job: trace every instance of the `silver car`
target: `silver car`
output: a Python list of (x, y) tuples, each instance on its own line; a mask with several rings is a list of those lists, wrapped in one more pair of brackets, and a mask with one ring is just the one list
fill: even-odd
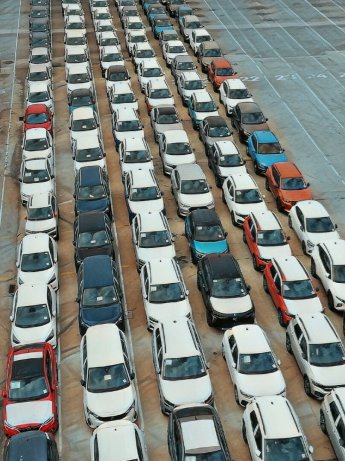
[(177, 55), (173, 60), (171, 64), (171, 70), (172, 74), (176, 81), (177, 81), (178, 76), (183, 72), (196, 70), (196, 66), (191, 56), (187, 55)]
[(182, 130), (183, 128), (181, 121), (175, 106), (167, 105), (162, 105), (153, 108), (150, 114), (151, 120), (151, 125), (153, 129), (155, 141), (158, 142), (159, 140), (159, 136), (167, 131), (174, 130)]
[(338, 461), (345, 461), (345, 407), (345, 387), (336, 389), (333, 389), (330, 393), (326, 395), (320, 409), (320, 424), (321, 430), (329, 437)]

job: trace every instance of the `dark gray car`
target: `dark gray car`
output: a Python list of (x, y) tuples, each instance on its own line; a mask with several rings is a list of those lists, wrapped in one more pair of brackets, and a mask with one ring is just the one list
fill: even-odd
[(188, 55), (178, 55), (172, 60), (171, 67), (171, 72), (175, 79), (176, 82), (178, 77), (182, 72), (188, 71), (192, 71), (196, 69), (196, 66), (192, 58)]
[(208, 42), (203, 42), (201, 43), (197, 52), (197, 58), (198, 62), (200, 62), (202, 69), (203, 73), (207, 73), (209, 64), (210, 64), (215, 57), (221, 57), (224, 55), (223, 54), (220, 47), (216, 41), (206, 41)]

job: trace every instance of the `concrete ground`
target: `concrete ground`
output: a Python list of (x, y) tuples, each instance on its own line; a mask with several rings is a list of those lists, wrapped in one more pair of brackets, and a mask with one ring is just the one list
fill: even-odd
[[(317, 198), (322, 199), (342, 229), (345, 223), (342, 197), (345, 187), (342, 180), (344, 164), (341, 158), (341, 127), (344, 122), (341, 103), (344, 99), (344, 89), (341, 85), (341, 66), (345, 41), (343, 34), (345, 12), (340, 2), (324, 2), (320, 3), (283, 1), (247, 4), (244, 0), (201, 0), (192, 4), (210, 32), (217, 38), (269, 118), (270, 124), (286, 147), (290, 158), (295, 159), (311, 182)], [(59, 0), (52, 1), (52, 9), (57, 193), (60, 211), (59, 267), (60, 271), (60, 388), (61, 400), (60, 429), (57, 435), (63, 460), (70, 461), (89, 459), (89, 441), (91, 433), (84, 421), (79, 366), (79, 337), (77, 319), (76, 288), (72, 246), (73, 212), (73, 162), (71, 156), (68, 126), (68, 113), (64, 69), (63, 22)], [(103, 80), (100, 73), (97, 47), (87, 0), (82, 0), (87, 25), (88, 37), (112, 194), (133, 347), (143, 418), (140, 422), (144, 430), (150, 460), (169, 460), (166, 439), (167, 418), (161, 414), (151, 354), (151, 334), (147, 331), (138, 275), (135, 268), (135, 261), (118, 161), (112, 136), (110, 113)], [(186, 109), (182, 105), (169, 70), (165, 66), (158, 43), (148, 28), (148, 36), (158, 55), (198, 160), (212, 186), (217, 210), (227, 231), (232, 253), (239, 261), (255, 303), (258, 323), (268, 333), (273, 349), (282, 362), (282, 370), (287, 383), (287, 393), (299, 416), (309, 441), (315, 447), (314, 460), (324, 461), (334, 459), (334, 454), (328, 440), (320, 430), (318, 422), (320, 404), (305, 395), (301, 376), (294, 360), (285, 350), (285, 332), (278, 324), (275, 310), (269, 297), (262, 289), (262, 277), (252, 267), (250, 255), (242, 239), (241, 231), (231, 225), (229, 214), (209, 169), (203, 147), (191, 125)], [(176, 215), (176, 206), (170, 191), (170, 180), (162, 174), (161, 163), (133, 66), (129, 60), (125, 63), (131, 74), (133, 87), (139, 99), (141, 119), (145, 127), (145, 136), (152, 150), (156, 172), (164, 197), (169, 223), (176, 236), (176, 250), (190, 295), (193, 314), (210, 367), (216, 402), (234, 460), (246, 461), (251, 458), (241, 435), (242, 409), (235, 404), (232, 384), (221, 354), (221, 333), (207, 326), (202, 300), (196, 286), (196, 270), (191, 261), (182, 220)], [(20, 157), (21, 129), (18, 117), (22, 113), (24, 84), (26, 69), (29, 1), (23, 0), (21, 7), (16, 73), (14, 81), (14, 103), (11, 116), (9, 103), (2, 105), (1, 165), (7, 153), (8, 163), (2, 211), (0, 250), (2, 261), (0, 277), (0, 291), (3, 301), (0, 313), (0, 323), (3, 333), (0, 337), (0, 382), (3, 378), (3, 361), (9, 346), (9, 315), (11, 299), (8, 295), (9, 284), (14, 284), (14, 254), (17, 238), (22, 238), (24, 213), (18, 204), (18, 184), (15, 179)], [(1, 30), (11, 30), (7, 46), (0, 40), (1, 60), (15, 60), (15, 25), (18, 21), (19, 1), (2, 1), (1, 11), (8, 11), (8, 19), (0, 17)], [(286, 216), (279, 215), (284, 227), (291, 238), (292, 251), (309, 268), (310, 264), (294, 234), (288, 229)], [(113, 3), (109, 2), (124, 54), (128, 58), (122, 29)], [(11, 78), (1, 75), (4, 92), (0, 96), (10, 102), (12, 93)], [(326, 310), (337, 328), (341, 333), (341, 318)], [(268, 207), (275, 211), (275, 205), (270, 194), (265, 191)], [(5, 148), (7, 136), (6, 125), (10, 120), (10, 149)], [(236, 142), (245, 157), (245, 150), (235, 134)], [(264, 191), (263, 179), (256, 177), (259, 186)], [(247, 165), (249, 172), (254, 174), (249, 159)], [(320, 293), (326, 306), (326, 299), (321, 288)]]

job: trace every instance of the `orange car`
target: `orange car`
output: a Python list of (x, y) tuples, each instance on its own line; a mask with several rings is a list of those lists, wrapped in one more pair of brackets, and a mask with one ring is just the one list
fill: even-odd
[(236, 78), (237, 72), (235, 72), (230, 61), (222, 57), (217, 58), (213, 59), (208, 68), (208, 77), (212, 84), (215, 91), (218, 91), (221, 84), (227, 79), (232, 78)]
[(280, 163), (275, 163), (266, 170), (266, 189), (272, 193), (276, 201), (278, 210), (281, 211), (289, 211), (296, 202), (303, 200), (309, 200), (313, 199), (312, 191), (311, 191), (309, 183), (306, 183), (302, 174), (295, 164), (291, 162), (278, 162)]

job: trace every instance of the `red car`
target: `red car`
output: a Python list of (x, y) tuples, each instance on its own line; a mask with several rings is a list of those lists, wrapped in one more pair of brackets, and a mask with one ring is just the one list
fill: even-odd
[(211, 62), (208, 67), (208, 78), (212, 84), (215, 91), (218, 91), (222, 83), (227, 79), (231, 79), (238, 78), (237, 73), (233, 68), (231, 62), (226, 59), (222, 57), (216, 57)]
[(53, 117), (48, 107), (44, 104), (33, 104), (28, 106), (26, 110), (25, 114), (23, 118), (24, 126), (24, 131), (33, 128), (44, 128), (48, 130), (52, 136), (53, 134)]
[(55, 432), (58, 428), (57, 399), (57, 373), (56, 360), (53, 348), (49, 343), (38, 343), (27, 345), (20, 345), (11, 348), (8, 354), (5, 381), (3, 391), (3, 423), (5, 435), (10, 437), (22, 431), (33, 430), (38, 430), (46, 432)]

